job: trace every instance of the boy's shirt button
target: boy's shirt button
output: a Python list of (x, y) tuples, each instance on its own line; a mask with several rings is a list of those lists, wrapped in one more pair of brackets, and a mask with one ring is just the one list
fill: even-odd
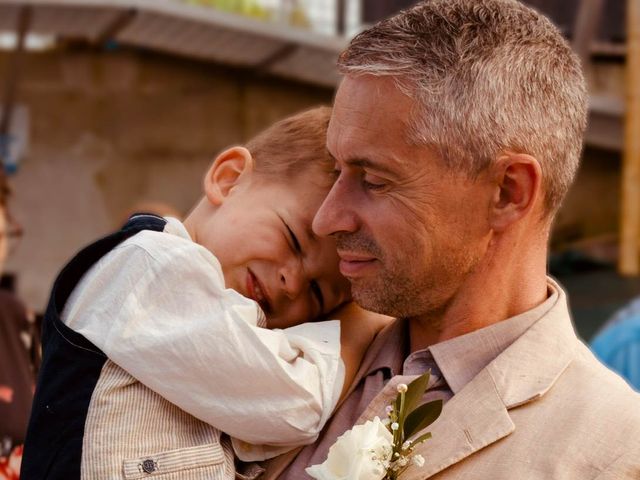
[(152, 459), (147, 459), (143, 461), (141, 465), (143, 472), (149, 474), (153, 473), (156, 469), (157, 467), (157, 463)]

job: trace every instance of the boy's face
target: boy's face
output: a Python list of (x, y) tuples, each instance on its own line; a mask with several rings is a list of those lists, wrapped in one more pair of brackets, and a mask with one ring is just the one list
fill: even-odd
[(350, 284), (339, 272), (335, 241), (331, 238), (318, 238), (311, 232), (312, 219), (329, 189), (314, 184), (314, 171), (309, 171), (292, 180), (275, 180), (252, 174), (240, 181), (232, 188), (218, 207), (207, 227), (201, 230), (197, 241), (215, 254), (222, 266), (226, 285), (258, 303), (265, 312), (269, 328), (284, 328), (314, 319), (327, 313), (350, 297)]

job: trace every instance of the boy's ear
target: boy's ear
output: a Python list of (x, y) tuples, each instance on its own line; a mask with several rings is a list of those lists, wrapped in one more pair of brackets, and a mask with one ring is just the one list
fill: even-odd
[(215, 160), (209, 169), (204, 180), (204, 188), (205, 194), (209, 201), (214, 205), (220, 205), (242, 178), (253, 171), (254, 163), (251, 153), (244, 147), (236, 146), (223, 151)]
[(491, 204), (490, 219), (491, 227), (497, 231), (502, 231), (525, 216), (534, 209), (541, 195), (541, 189), (542, 173), (539, 161), (530, 155), (520, 153), (506, 152), (495, 161), (492, 167), (495, 188)]

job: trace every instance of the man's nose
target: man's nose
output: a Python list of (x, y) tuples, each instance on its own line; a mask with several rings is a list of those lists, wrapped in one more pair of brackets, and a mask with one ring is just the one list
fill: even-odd
[(340, 232), (354, 232), (357, 228), (357, 223), (350, 207), (346, 185), (339, 178), (334, 184), (315, 215), (312, 224), (312, 229), (315, 234), (321, 237), (328, 236)]

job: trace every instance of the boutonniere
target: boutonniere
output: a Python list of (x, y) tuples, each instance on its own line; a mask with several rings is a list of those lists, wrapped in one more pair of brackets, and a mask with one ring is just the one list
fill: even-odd
[(426, 460), (420, 455), (413, 453), (416, 446), (431, 438), (431, 432), (420, 433), (438, 418), (442, 410), (442, 399), (422, 404), (419, 403), (428, 385), (430, 374), (426, 373), (407, 385), (401, 383), (397, 387), (398, 393), (395, 400), (386, 408), (387, 419), (381, 420), (377, 417), (361, 425), (357, 425), (339, 437), (329, 450), (328, 457), (324, 463), (309, 467), (305, 470), (315, 480), (396, 480), (412, 464), (422, 468)]

